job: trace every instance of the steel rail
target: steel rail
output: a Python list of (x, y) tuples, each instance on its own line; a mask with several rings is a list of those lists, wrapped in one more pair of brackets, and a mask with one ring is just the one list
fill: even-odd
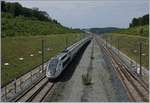
[[(106, 54), (111, 57), (113, 65), (115, 66), (115, 71), (117, 71), (122, 82), (127, 91), (130, 98), (131, 99), (133, 100), (131, 101), (137, 101), (139, 100), (139, 96), (140, 97), (142, 101), (148, 101), (148, 95), (147, 97), (148, 91), (148, 89), (146, 85), (136, 77), (132, 74), (134, 73), (131, 73), (125, 64), (119, 60), (122, 58), (119, 58), (115, 55), (114, 54), (110, 49), (103, 47), (105, 46), (100, 45), (103, 44), (103, 42), (100, 43), (95, 35), (95, 38), (100, 48), (101, 47), (102, 47)], [(131, 88), (135, 90), (134, 92), (135, 94), (134, 93), (133, 95), (132, 90), (130, 90)], [(136, 90), (136, 93), (135, 92)], [(137, 96), (136, 94), (137, 93)]]

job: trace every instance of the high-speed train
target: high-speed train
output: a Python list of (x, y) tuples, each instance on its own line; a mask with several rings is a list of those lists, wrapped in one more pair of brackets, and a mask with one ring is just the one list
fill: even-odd
[(75, 56), (77, 53), (83, 46), (84, 45), (90, 41), (91, 39), (90, 35), (89, 37), (87, 37), (74, 44), (67, 48), (65, 50), (55, 57), (48, 61), (48, 64), (46, 70), (46, 78), (47, 76), (49, 80), (55, 80), (62, 72), (67, 66), (70, 62)]

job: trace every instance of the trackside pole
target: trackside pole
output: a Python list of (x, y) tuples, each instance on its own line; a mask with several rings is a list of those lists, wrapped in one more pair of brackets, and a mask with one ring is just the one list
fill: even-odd
[(16, 77), (14, 80), (14, 89), (15, 93), (18, 91), (16, 90), (17, 88), (16, 81)]
[(106, 49), (107, 47), (107, 38), (106, 40)]
[(118, 57), (119, 55), (119, 38), (117, 42), (118, 46), (117, 44), (118, 50)]
[(139, 50), (140, 57), (140, 74), (142, 77), (142, 43), (140, 41), (140, 49), (139, 47), (140, 51)]
[(42, 40), (42, 73), (44, 69), (44, 40)]
[(3, 88), (5, 88), (5, 101), (7, 101), (7, 85)]
[(67, 35), (65, 41), (66, 39), (66, 49), (68, 46), (68, 38)]

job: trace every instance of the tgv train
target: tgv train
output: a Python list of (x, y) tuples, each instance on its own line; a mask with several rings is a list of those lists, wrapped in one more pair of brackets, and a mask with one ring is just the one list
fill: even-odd
[(46, 76), (47, 76), (49, 80), (55, 80), (62, 72), (67, 66), (70, 62), (75, 56), (80, 49), (87, 43), (90, 42), (91, 38), (90, 36), (88, 37), (87, 37), (74, 44), (67, 48), (62, 52), (58, 55), (50, 60), (48, 63), (46, 70)]

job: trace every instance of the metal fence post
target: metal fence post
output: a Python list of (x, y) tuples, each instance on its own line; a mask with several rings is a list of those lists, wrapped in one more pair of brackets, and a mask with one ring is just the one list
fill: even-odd
[(111, 37), (112, 39), (111, 35), (109, 39), (110, 41), (111, 46), (112, 45), (111, 42), (112, 44)]
[(135, 43), (135, 54), (136, 66), (136, 71), (137, 73), (138, 64), (137, 66), (138, 58), (138, 54), (137, 56), (138, 52), (137, 54), (138, 47), (137, 49), (137, 43)]
[(68, 46), (68, 37), (66, 37), (65, 39), (66, 49)]
[(40, 78), (40, 74), (41, 68), (39, 68), (39, 72), (38, 73)]
[(18, 91), (15, 89), (17, 89), (16, 82), (16, 77), (14, 80), (14, 85), (15, 93)]
[(20, 77), (20, 90), (22, 90), (22, 79)]
[(7, 101), (7, 84), (5, 87), (5, 101)]
[(118, 40), (117, 44), (118, 42), (117, 48), (118, 46), (118, 57), (119, 55), (119, 38)]
[(42, 73), (44, 69), (44, 40), (42, 40)]
[(142, 42), (140, 42), (140, 49), (139, 47), (140, 51), (139, 49), (140, 59), (140, 74), (142, 77)]
[(32, 70), (30, 73), (31, 82), (32, 84)]
[(106, 40), (106, 49), (107, 47), (107, 38)]

